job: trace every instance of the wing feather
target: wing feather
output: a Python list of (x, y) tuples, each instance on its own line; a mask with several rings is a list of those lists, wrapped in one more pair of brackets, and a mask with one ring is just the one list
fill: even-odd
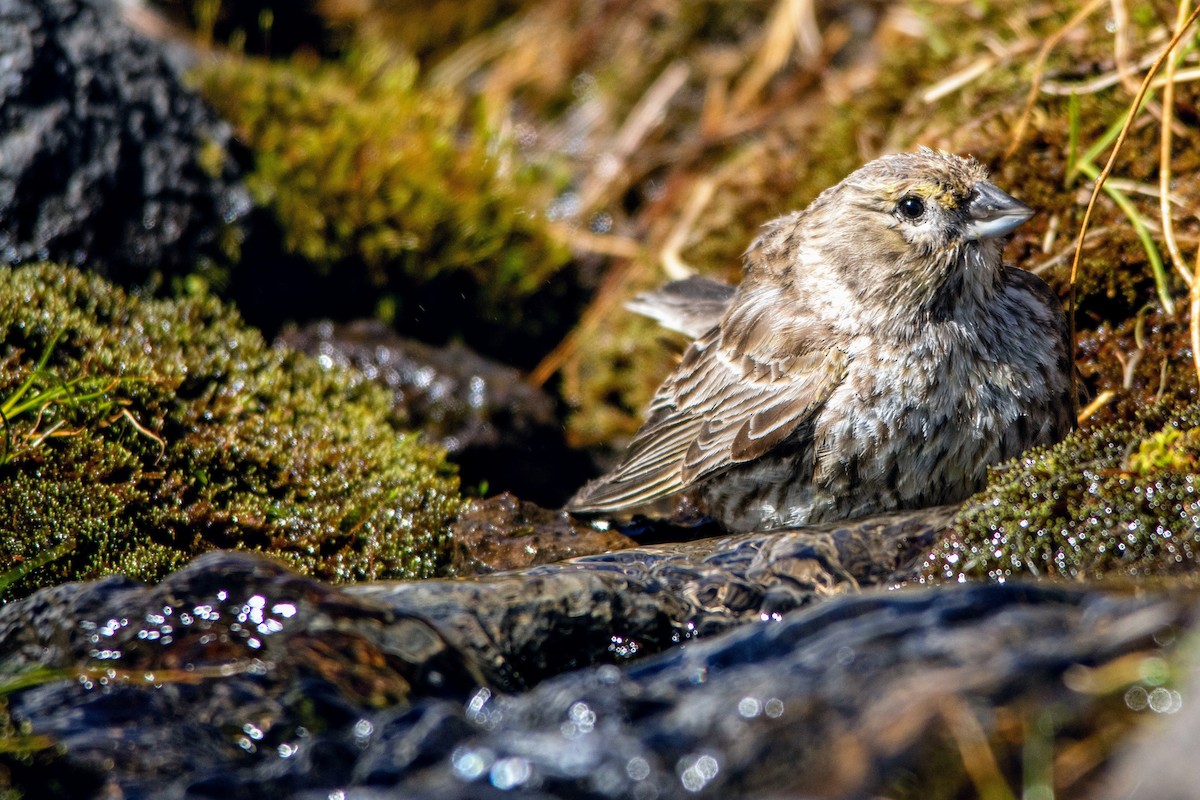
[(677, 492), (732, 465), (759, 458), (786, 441), (799, 426), (814, 417), (846, 373), (846, 354), (831, 342), (828, 330), (806, 319), (792, 319), (783, 324), (771, 312), (781, 307), (754, 293), (739, 293), (722, 323), (695, 341), (674, 373), (662, 384), (651, 404), (649, 420), (635, 436), (622, 463), (614, 471), (584, 487), (566, 507), (571, 511), (608, 512), (639, 505)]

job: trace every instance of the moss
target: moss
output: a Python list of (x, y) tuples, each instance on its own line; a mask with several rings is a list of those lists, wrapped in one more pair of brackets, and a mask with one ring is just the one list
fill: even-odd
[(554, 169), (523, 162), (510, 142), (488, 130), (462, 96), (452, 91), (419, 88), (416, 62), (378, 47), (363, 49), (337, 62), (318, 62), (298, 57), (282, 64), (247, 58), (222, 58), (196, 76), (203, 94), (230, 120), (256, 153), (256, 165), (247, 182), (258, 203), (272, 211), (282, 228), (285, 247), (327, 278), (330, 291), (366, 306), (348, 313), (384, 311), (395, 316), (401, 327), (419, 325), (424, 339), (460, 334), (483, 352), (497, 352), (497, 337), (509, 333), (523, 341), (558, 335), (570, 324), (572, 276), (563, 273), (571, 258), (567, 247), (553, 235), (542, 212), (559, 186)]
[(8, 598), (44, 585), (117, 573), (152, 582), (200, 552), (218, 548), (258, 549), (310, 574), (338, 581), (436, 574), (447, 562), (447, 523), (458, 508), (457, 481), (439, 453), (396, 429), (387, 393), (353, 373), (324, 369), (310, 357), (267, 347), (260, 336), (214, 299), (148, 300), (127, 295), (98, 278), (47, 264), (0, 272), (0, 403), (18, 396), (29, 406), (21, 414), (8, 402), (6, 463), (0, 466), (0, 573), (49, 555), (52, 560), (4, 591)]
[(1200, 546), (1200, 481), (1195, 466), (1200, 453), (1200, 403), (1183, 406), (1163, 404), (1142, 413), (1134, 423), (1105, 425), (1075, 432), (1059, 445), (1041, 449), (994, 469), (986, 489), (969, 500), (955, 522), (955, 534), (931, 555), (924, 567), (926, 579), (982, 577), (998, 580), (1023, 575), (1092, 579), (1100, 577), (1162, 575), (1195, 570)]
[(1156, 432), (1139, 442), (1137, 451), (1130, 454), (1127, 460), (1128, 470), (1139, 478), (1152, 477), (1161, 472), (1177, 472), (1181, 473), (1194, 472), (1196, 464), (1196, 454), (1200, 452), (1200, 428), (1193, 428), (1183, 431), (1169, 426)]

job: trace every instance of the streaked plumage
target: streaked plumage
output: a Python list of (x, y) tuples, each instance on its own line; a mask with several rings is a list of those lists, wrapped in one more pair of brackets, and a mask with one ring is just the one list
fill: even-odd
[(1037, 444), (1055, 442), (1074, 426), (1070, 348), (1063, 309), (1043, 281), (1000, 260), (1005, 237), (1033, 212), (988, 182), (985, 170), (975, 161), (926, 150), (876, 159), (819, 196), (808, 208), (771, 222), (746, 253), (744, 281), (735, 289), (693, 279), (642, 299), (642, 309), (667, 325), (697, 337), (650, 404), (648, 416), (617, 469), (584, 487), (567, 507), (576, 513), (609, 513), (632, 509), (682, 491), (697, 491), (711, 515), (733, 530), (768, 529), (962, 500), (983, 484), (987, 467)]

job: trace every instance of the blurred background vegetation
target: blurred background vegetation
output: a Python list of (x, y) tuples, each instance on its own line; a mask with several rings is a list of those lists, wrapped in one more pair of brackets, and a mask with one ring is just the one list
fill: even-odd
[[(993, 170), (995, 182), (1040, 212), (1018, 231), (1006, 255), (1046, 279), (1066, 302), (1081, 234), (1074, 302), (1079, 368), (1094, 400), (1068, 440), (998, 467), (924, 565), (925, 580), (1190, 576), (1200, 549), (1200, 406), (1196, 403), (1200, 251), (1200, 50), (1186, 0), (319, 0), (154, 0), (137, 19), (153, 37), (182, 45), (192, 86), (233, 126), (239, 145), (206, 153), (215, 174), (230, 160), (246, 167), (255, 209), (240, 234), (225, 237), (224, 259), (163, 280), (167, 300), (140, 286), (129, 292), (82, 272), (38, 264), (0, 274), (0, 410), (4, 417), (0, 491), (0, 600), (68, 580), (118, 573), (154, 581), (204, 550), (235, 546), (270, 553), (303, 572), (336, 581), (444, 575), (450, 571), (450, 525), (464, 506), (455, 471), (440, 450), (418, 441), (386, 393), (358, 373), (267, 344), (286, 322), (373, 317), (433, 345), (456, 341), (521, 370), (525, 380), (553, 393), (571, 444), (606, 458), (621, 450), (685, 343), (621, 307), (636, 292), (695, 273), (737, 282), (741, 255), (762, 223), (797, 208), (874, 156), (923, 145), (975, 156)], [(1082, 235), (1085, 210), (1125, 122), (1129, 131)], [(1143, 79), (1158, 59), (1162, 65), (1139, 104)]]

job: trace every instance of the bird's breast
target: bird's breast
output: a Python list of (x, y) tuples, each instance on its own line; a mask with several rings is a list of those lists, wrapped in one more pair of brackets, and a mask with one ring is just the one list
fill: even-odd
[(814, 479), (835, 494), (853, 495), (865, 492), (882, 496), (882, 506), (907, 507), (958, 500), (980, 487), (988, 465), (1009, 458), (1048, 437), (1038, 421), (1051, 401), (1044, 375), (1055, 354), (1038, 352), (1038, 344), (997, 349), (998, 336), (987, 326), (963, 326), (951, 321), (897, 343), (860, 338), (850, 346), (846, 379), (828, 400), (816, 423), (817, 460)]

